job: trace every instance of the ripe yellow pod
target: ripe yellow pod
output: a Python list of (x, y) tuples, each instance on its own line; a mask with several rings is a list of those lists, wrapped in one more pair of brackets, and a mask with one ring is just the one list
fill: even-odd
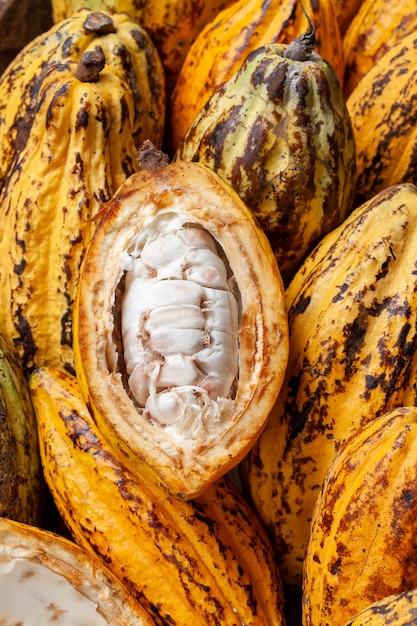
[(166, 75), (166, 85), (167, 93), (171, 93), (183, 62), (193, 41), (206, 24), (216, 17), (217, 13), (235, 0), (204, 0), (204, 2), (194, 2), (190, 0), (171, 0), (167, 1), (133, 0), (52, 0), (52, 11), (54, 22), (57, 23), (72, 16), (76, 12), (83, 8), (87, 8), (93, 11), (107, 11), (111, 13), (124, 13), (143, 27), (150, 36), (159, 53)]
[[(35, 71), (34, 85), (28, 80), (21, 92), (23, 99), (30, 100), (29, 130), (23, 146), (14, 151), (11, 169), (0, 194), (0, 289), (2, 296), (0, 324), (25, 374), (35, 367), (49, 362), (73, 372), (72, 333), (72, 313), (79, 270), (85, 247), (94, 229), (94, 218), (103, 203), (110, 198), (127, 176), (138, 169), (137, 156), (138, 143), (152, 135), (157, 143), (161, 140), (165, 104), (162, 70), (155, 49), (144, 30), (124, 16), (120, 17), (123, 27), (119, 36), (118, 19), (85, 11), (84, 23), (104, 21), (117, 32), (102, 33), (99, 46), (97, 33), (91, 34), (90, 44), (77, 60), (65, 60), (62, 46), (59, 53), (50, 55), (56, 60), (47, 62), (40, 77)], [(76, 47), (70, 34), (67, 41), (71, 56)], [(60, 36), (64, 38), (67, 32), (64, 28)]]
[(350, 437), (341, 448), (328, 469), (312, 518), (311, 530), (304, 565), (303, 592), (303, 625), (307, 626), (343, 624), (369, 605), (386, 597), (417, 588), (417, 548), (415, 539), (417, 531), (417, 500), (415, 487), (417, 478), (417, 406), (396, 408), (370, 421)]
[(0, 189), (4, 183), (11, 167), (15, 165), (19, 154), (25, 147), (30, 137), (38, 109), (39, 94), (49, 70), (57, 65), (79, 61), (84, 53), (91, 53), (97, 45), (102, 49), (107, 64), (125, 83), (124, 91), (132, 93), (127, 98), (132, 101), (134, 114), (131, 132), (138, 148), (144, 139), (148, 139), (158, 146), (162, 145), (165, 117), (165, 87), (163, 70), (159, 56), (146, 31), (124, 13), (112, 14), (103, 10), (96, 12), (84, 8), (62, 20), (28, 43), (0, 76), (0, 143), (2, 147), (0, 154)]
[(343, 51), (345, 71), (344, 76), (344, 93), (347, 98), (360, 80), (375, 64), (385, 54), (395, 45), (401, 42), (408, 35), (417, 29), (417, 6), (415, 0), (364, 0), (350, 24), (343, 38)]
[(402, 183), (417, 183), (417, 171), (415, 155), (417, 136), (414, 101), (416, 96), (417, 72), (417, 32), (412, 32), (384, 54), (364, 76), (351, 93), (346, 102), (351, 120), (356, 143), (357, 159), (357, 178), (355, 200), (355, 206), (359, 205), (387, 187)]
[(417, 346), (417, 292), (416, 269), (417, 223), (417, 188), (409, 183), (387, 189), (357, 209), (337, 228), (325, 237), (305, 261), (286, 290), (286, 302), (289, 322), (290, 352), (284, 383), (267, 426), (245, 462), (250, 492), (255, 506), (271, 534), (284, 580), (288, 585), (301, 586), (303, 562), (315, 503), (330, 463), (345, 440), (364, 423), (396, 406), (416, 404)]
[(178, 161), (155, 169), (142, 170), (129, 178), (103, 210), (83, 263), (74, 311), (74, 348), (76, 373), (86, 402), (92, 408), (99, 430), (125, 462), (161, 485), (172, 494), (181, 498), (195, 497), (217, 478), (239, 463), (263, 429), (282, 383), (288, 356), (288, 332), (282, 280), (268, 239), (238, 195), (212, 171), (199, 164)]
[(89, 409), (84, 401), (75, 377), (52, 368), (42, 368), (34, 371), (29, 381), (39, 427), (41, 453), (46, 479), (60, 513), (76, 542), (106, 565), (129, 590), (131, 595), (143, 605), (158, 625), (173, 624), (194, 624), (198, 626), (217, 626), (222, 623), (231, 626), (284, 626), (282, 582), (265, 530), (251, 507), (227, 477), (216, 482), (199, 498), (192, 501), (181, 501), (168, 495), (165, 490), (132, 473), (118, 460), (97, 429)]

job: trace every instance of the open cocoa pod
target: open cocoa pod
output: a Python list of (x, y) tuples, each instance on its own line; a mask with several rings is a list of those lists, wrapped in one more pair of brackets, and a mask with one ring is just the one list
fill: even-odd
[(100, 562), (74, 543), (60, 536), (33, 526), (10, 520), (6, 518), (0, 518), (0, 624), (64, 624), (68, 626), (77, 626), (81, 624), (92, 626), (118, 625), (131, 626), (150, 626), (156, 623), (142, 606), (138, 604), (121, 584)]
[(238, 464), (262, 432), (280, 389), (288, 358), (288, 331), (282, 280), (276, 261), (266, 236), (237, 194), (213, 172), (200, 164), (180, 162), (141, 171), (131, 176), (102, 210), (94, 236), (88, 247), (81, 272), (74, 314), (74, 345), (76, 373), (87, 403), (91, 408), (99, 430), (125, 462), (165, 487), (171, 495), (189, 499), (203, 492), (206, 486)]

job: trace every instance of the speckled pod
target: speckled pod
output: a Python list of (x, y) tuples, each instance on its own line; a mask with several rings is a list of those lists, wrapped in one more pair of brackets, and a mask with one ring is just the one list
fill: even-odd
[(9, 170), (28, 141), (37, 111), (39, 94), (48, 69), (59, 63), (77, 62), (85, 52), (91, 52), (98, 44), (102, 49), (107, 63), (127, 84), (131, 92), (130, 99), (134, 98), (134, 119), (131, 131), (138, 147), (145, 138), (160, 147), (164, 131), (165, 111), (165, 96), (164, 75), (159, 56), (147, 33), (124, 13), (112, 14), (106, 11), (93, 12), (87, 9), (82, 9), (68, 16), (27, 44), (5, 70), (0, 79), (0, 143), (2, 147), (0, 155), (0, 188), (4, 183)]
[(184, 502), (168, 496), (165, 491), (131, 473), (119, 462), (98, 431), (80, 392), (76, 379), (65, 373), (45, 367), (32, 373), (30, 384), (40, 432), (41, 450), (46, 478), (58, 508), (77, 543), (100, 559), (148, 611), (158, 625), (177, 625), (216, 626), (223, 624), (234, 626), (284, 626), (282, 582), (274, 560), (272, 549), (260, 521), (230, 480), (224, 479), (211, 486), (204, 496), (191, 502)]
[(303, 597), (303, 626), (331, 626), (344, 623), (370, 604), (389, 596), (417, 588), (416, 558), (417, 508), (416, 486), (417, 474), (417, 407), (396, 408), (372, 420), (356, 432), (342, 447), (329, 468), (313, 514), (310, 536), (304, 564)]
[(289, 282), (305, 257), (325, 234), (341, 223), (350, 211), (354, 194), (356, 159), (352, 128), (340, 85), (330, 65), (312, 49), (313, 34), (308, 32), (289, 44), (271, 44), (262, 46), (249, 54), (239, 71), (215, 91), (189, 128), (178, 148), (175, 159), (199, 162), (211, 168), (235, 189), (254, 214), (270, 240), (285, 284)]
[[(102, 46), (87, 50), (78, 61), (48, 63), (38, 86), (29, 133), (25, 145), (15, 153), (14, 164), (1, 191), (0, 202), (0, 289), (2, 296), (0, 323), (8, 342), (12, 345), (21, 366), (26, 373), (35, 366), (50, 363), (72, 371), (72, 312), (79, 270), (85, 246), (95, 228), (94, 217), (103, 203), (108, 200), (129, 175), (138, 169), (136, 143), (153, 134), (152, 127), (162, 123), (154, 118), (148, 127), (144, 120), (149, 112), (140, 112), (150, 93), (155, 93), (154, 107), (159, 95), (147, 84), (148, 96), (141, 101), (136, 91), (139, 79), (127, 58), (126, 44), (113, 33), (103, 35)], [(142, 79), (157, 66), (152, 65), (152, 45), (144, 31), (128, 21), (127, 29), (141, 34), (139, 42), (130, 34), (130, 54), (142, 59)], [(29, 86), (21, 92), (23, 98), (30, 98)], [(99, 61), (98, 72), (91, 63), (91, 58)], [(111, 51), (119, 45), (120, 56)], [(106, 37), (112, 41), (107, 50)], [(150, 81), (158, 81), (154, 75)], [(163, 111), (163, 99), (159, 103)]]
[(408, 182), (415, 184), (417, 180), (417, 169), (415, 155), (417, 140), (417, 126), (415, 122), (415, 105), (417, 78), (417, 34), (413, 31), (384, 54), (364, 76), (349, 96), (346, 102), (351, 119), (357, 148), (357, 180), (355, 196), (355, 207), (369, 199), (388, 186)]
[(408, 0), (393, 3), (388, 0), (364, 0), (353, 18), (343, 38), (343, 53), (345, 66), (344, 83), (344, 93), (347, 98), (363, 76), (372, 68), (374, 64), (394, 46), (417, 28), (417, 6), (415, 0)]
[(132, 19), (143, 27), (152, 39), (158, 51), (165, 71), (167, 93), (171, 93), (183, 62), (192, 43), (204, 26), (210, 21), (233, 0), (207, 0), (201, 1), (179, 0), (159, 1), (155, 2), (151, 0), (51, 0), (53, 18), (56, 23), (70, 17), (78, 10), (85, 7), (93, 11), (100, 11), (105, 10), (111, 13), (118, 12), (127, 14)]
[(273, 537), (284, 580), (289, 584), (301, 585), (303, 563), (314, 506), (330, 464), (343, 442), (363, 424), (396, 406), (416, 404), (417, 346), (417, 287), (416, 268), (417, 224), (417, 188), (406, 184), (387, 189), (351, 214), (343, 224), (326, 236), (304, 263), (287, 289), (286, 296), (290, 335), (290, 356), (285, 380), (274, 411), (263, 434), (251, 452), (247, 463), (248, 481), (255, 505)]
[(343, 626), (408, 626), (417, 622), (417, 589), (411, 589), (411, 590), (389, 596), (373, 603), (362, 610), (354, 617), (346, 622)]

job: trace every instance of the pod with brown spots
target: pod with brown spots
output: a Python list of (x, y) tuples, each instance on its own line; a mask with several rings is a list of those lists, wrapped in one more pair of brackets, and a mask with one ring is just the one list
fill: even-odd
[(283, 597), (281, 581), (274, 559), (272, 549), (259, 519), (230, 480), (223, 479), (211, 486), (204, 496), (191, 502), (180, 501), (167, 495), (166, 491), (131, 473), (117, 459), (98, 431), (74, 377), (49, 367), (34, 371), (30, 379), (30, 386), (39, 426), (42, 456), (46, 479), (58, 508), (76, 542), (101, 560), (123, 583), (160, 626), (192, 624), (203, 626), (226, 624), (233, 626), (283, 626)]
[[(0, 291), (2, 295), (0, 325), (26, 374), (35, 366), (52, 363), (73, 372), (72, 337), (72, 313), (79, 270), (85, 247), (94, 229), (94, 217), (103, 203), (108, 200), (127, 177), (138, 169), (136, 142), (155, 134), (155, 142), (160, 141), (164, 108), (163, 79), (155, 50), (146, 34), (124, 16), (124, 24), (130, 36), (130, 61), (125, 58), (127, 33), (119, 40), (114, 32), (101, 38), (103, 45), (87, 49), (77, 61), (48, 63), (41, 79), (35, 81), (37, 90), (29, 134), (23, 148), (15, 153), (13, 164), (0, 195)], [(161, 72), (160, 92), (150, 88), (150, 83), (142, 84), (147, 72)], [(145, 47), (131, 35), (132, 30), (141, 34)], [(138, 101), (136, 91), (138, 83), (142, 83), (141, 90), (143, 98)], [(141, 65), (141, 78), (131, 68)], [(30, 96), (30, 81), (28, 91), (22, 90), (22, 99)], [(155, 100), (147, 111), (150, 95), (155, 94)], [(159, 79), (154, 75), (150, 82), (157, 84)], [(150, 126), (145, 123), (148, 115), (152, 120)], [(113, 48), (119, 49), (120, 55), (113, 54)], [(136, 66), (131, 61), (136, 56)]]
[[(176, 83), (169, 108), (167, 130), (168, 146), (173, 155), (188, 128), (215, 90), (237, 72), (246, 56), (258, 47), (272, 43), (288, 44), (307, 29), (308, 22), (300, 2), (296, 0), (237, 0), (221, 11), (200, 33), (190, 48), (182, 66)], [(316, 30), (316, 51), (329, 62), (341, 83), (343, 80), (343, 57), (342, 42), (335, 16), (333, 2), (328, 0), (305, 0), (303, 5)]]
[(397, 407), (370, 421), (345, 442), (329, 468), (312, 517), (311, 531), (304, 564), (303, 595), (303, 626), (331, 626), (344, 623), (370, 604), (389, 596), (417, 588), (417, 572), (415, 566), (417, 555), (416, 533), (417, 527), (417, 407)]
[(129, 85), (134, 101), (134, 121), (131, 131), (138, 147), (146, 137), (159, 147), (162, 143), (165, 118), (165, 99), (164, 76), (159, 56), (146, 31), (124, 13), (111, 14), (105, 11), (95, 12), (82, 8), (77, 13), (67, 17), (26, 45), (9, 65), (0, 78), (0, 188), (3, 184), (17, 157), (28, 141), (38, 106), (39, 93), (45, 76), (49, 68), (59, 63), (77, 62), (85, 52), (93, 51), (97, 44), (102, 48), (107, 63)]
[(416, 29), (417, 23), (417, 6), (415, 0), (408, 0), (398, 3), (393, 3), (388, 0), (363, 0), (357, 13), (352, 20), (343, 39), (343, 52), (345, 68), (343, 88), (345, 97), (349, 96), (360, 80), (373, 66), (384, 55), (395, 45)]
[(407, 626), (417, 623), (417, 588), (413, 589), (389, 596), (375, 602), (361, 610), (356, 616), (346, 622), (343, 626)]
[(270, 240), (285, 284), (289, 282), (305, 257), (325, 234), (341, 223), (351, 210), (355, 186), (356, 156), (352, 127), (340, 85), (330, 65), (314, 51), (315, 31), (311, 29), (288, 44), (271, 44), (260, 47), (250, 53), (236, 74), (216, 90), (190, 126), (174, 158), (202, 163), (212, 169), (235, 189), (254, 214)]
[(94, 11), (103, 11), (125, 13), (134, 21), (141, 25), (150, 36), (159, 53), (166, 77), (166, 86), (167, 94), (171, 93), (183, 62), (192, 43), (206, 24), (216, 17), (218, 13), (235, 0), (200, 0), (196, 1), (184, 0), (175, 0), (154, 2), (147, 0), (52, 0), (52, 16), (55, 23), (70, 17), (77, 11), (85, 7)]
[(358, 206), (386, 187), (406, 182), (417, 184), (417, 161), (415, 156), (417, 141), (416, 107), (417, 65), (417, 33), (414, 31), (403, 38), (379, 59), (363, 77), (348, 97), (346, 103), (350, 115), (357, 148), (357, 180), (354, 204)]
[(249, 455), (246, 469), (252, 498), (273, 539), (284, 579), (288, 584), (301, 585), (303, 561), (309, 534), (312, 514), (328, 467), (342, 444), (359, 426), (397, 406), (416, 404), (417, 348), (417, 283), (416, 260), (417, 232), (417, 190), (415, 186), (404, 184), (387, 189), (351, 214), (342, 225), (325, 237), (303, 264), (286, 291), (290, 338), (290, 356), (284, 384), (265, 430)]

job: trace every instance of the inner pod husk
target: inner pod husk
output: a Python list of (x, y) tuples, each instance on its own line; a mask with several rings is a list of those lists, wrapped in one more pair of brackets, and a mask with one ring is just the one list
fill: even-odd
[[(82, 267), (74, 320), (74, 342), (77, 377), (101, 431), (128, 464), (151, 477), (178, 497), (194, 497), (217, 477), (225, 473), (240, 461), (262, 431), (279, 391), (288, 356), (288, 333), (281, 276), (266, 236), (237, 195), (212, 172), (198, 164), (176, 163), (151, 171), (144, 171), (131, 176), (104, 210)], [(178, 232), (188, 237), (191, 231), (211, 242), (216, 268), (225, 270), (218, 287), (203, 286), (196, 280), (183, 281), (206, 296), (209, 292), (216, 300), (216, 311), (210, 312), (208, 325), (225, 334), (217, 343), (217, 367), (208, 367), (201, 377), (194, 379), (185, 370), (183, 384), (181, 374), (157, 388), (157, 376), (148, 375), (148, 383), (135, 395), (130, 375), (134, 368), (138, 345), (142, 364), (154, 360), (155, 352), (148, 350), (149, 328), (154, 332), (155, 343), (163, 346), (161, 362), (166, 360), (167, 350), (175, 353), (177, 362), (183, 360), (182, 340), (187, 341), (178, 328), (183, 322), (201, 349), (201, 329), (186, 321), (186, 313), (191, 311), (192, 301), (185, 298), (182, 317), (180, 303), (174, 297), (171, 322), (166, 309), (174, 282), (178, 280), (179, 262), (163, 264), (160, 258), (171, 253), (165, 235), (174, 235), (174, 245), (178, 244)], [(143, 253), (147, 254), (154, 243), (160, 250), (151, 252), (161, 267), (156, 271), (147, 262), (149, 284), (141, 283), (142, 295), (139, 304), (133, 289), (131, 300), (138, 309), (126, 325), (138, 325), (123, 338), (123, 318), (129, 317), (129, 306), (123, 311), (127, 276)], [(168, 400), (182, 403), (180, 420), (173, 419), (161, 403), (157, 412), (150, 411), (146, 401), (162, 392)], [(228, 285), (227, 312), (222, 321), (218, 315)], [(187, 367), (195, 362), (194, 345), (191, 340), (191, 357)], [(194, 264), (184, 265), (198, 272), (206, 269)], [(195, 309), (192, 320), (207, 318)], [(159, 296), (152, 305), (155, 286)], [(207, 347), (213, 346), (213, 336), (209, 336)], [(128, 346), (139, 341), (132, 353)], [(142, 307), (146, 322), (138, 313)], [(223, 354), (219, 348), (228, 341)]]

